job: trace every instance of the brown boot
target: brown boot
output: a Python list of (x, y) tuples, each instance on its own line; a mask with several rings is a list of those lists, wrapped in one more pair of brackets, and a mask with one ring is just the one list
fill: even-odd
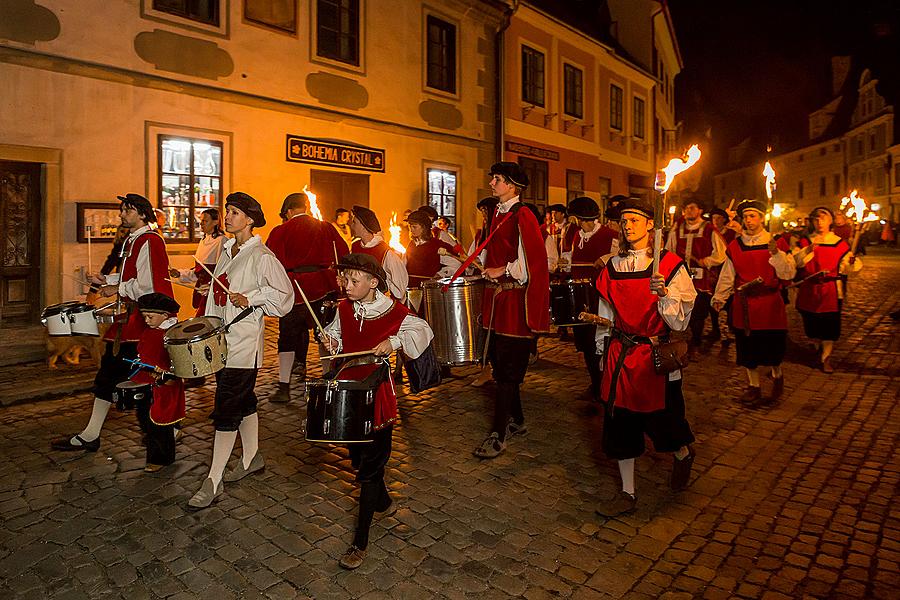
[(830, 374), (834, 372), (834, 368), (832, 366), (830, 362), (830, 357), (825, 357), (827, 358), (822, 359), (822, 371), (827, 374)]
[(636, 497), (624, 491), (620, 491), (613, 500), (605, 502), (597, 506), (595, 511), (598, 515), (609, 518), (631, 513), (635, 511), (636, 507)]
[(362, 565), (367, 553), (365, 549), (360, 549), (353, 545), (352, 544), (340, 559), (339, 563), (342, 568), (350, 570), (353, 570)]
[(758, 402), (761, 398), (761, 392), (760, 387), (754, 386), (748, 386), (742, 395), (740, 396), (739, 401), (741, 404), (748, 405), (752, 405)]
[(773, 378), (773, 388), (771, 396), (772, 401), (778, 400), (782, 396), (784, 389), (784, 377)]

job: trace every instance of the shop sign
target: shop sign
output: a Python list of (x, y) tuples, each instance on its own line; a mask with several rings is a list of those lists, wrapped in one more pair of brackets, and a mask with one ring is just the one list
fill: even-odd
[(505, 148), (508, 151), (524, 155), (532, 156), (549, 160), (559, 161), (559, 153), (555, 151), (545, 149), (528, 145), (510, 141), (506, 141)]
[(288, 134), (286, 144), (286, 160), (293, 162), (309, 163), (370, 171), (385, 172), (385, 150), (330, 141)]

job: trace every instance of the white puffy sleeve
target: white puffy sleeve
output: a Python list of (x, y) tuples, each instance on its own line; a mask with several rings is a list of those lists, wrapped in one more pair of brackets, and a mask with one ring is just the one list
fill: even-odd
[(389, 337), (393, 349), (402, 348), (403, 352), (411, 359), (418, 358), (427, 348), (434, 336), (433, 331), (425, 320), (410, 314), (405, 317), (397, 334)]
[(281, 262), (270, 251), (261, 254), (256, 264), (258, 288), (250, 291), (245, 294), (251, 306), (256, 307), (261, 307), (267, 316), (280, 317), (289, 313), (294, 305), (294, 289)]

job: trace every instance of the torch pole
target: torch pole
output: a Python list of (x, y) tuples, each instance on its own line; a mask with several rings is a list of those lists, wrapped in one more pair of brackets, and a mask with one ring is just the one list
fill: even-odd
[(653, 257), (653, 263), (651, 273), (655, 274), (660, 272), (660, 254), (662, 246), (662, 230), (665, 219), (665, 208), (666, 202), (665, 193), (658, 193), (657, 196), (654, 219), (655, 223)]

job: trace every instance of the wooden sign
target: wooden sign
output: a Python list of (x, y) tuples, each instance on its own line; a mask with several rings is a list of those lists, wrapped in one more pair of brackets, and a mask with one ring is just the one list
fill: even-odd
[(326, 140), (311, 138), (288, 134), (286, 144), (286, 157), (288, 161), (332, 166), (369, 171), (385, 172), (385, 150), (347, 144)]

